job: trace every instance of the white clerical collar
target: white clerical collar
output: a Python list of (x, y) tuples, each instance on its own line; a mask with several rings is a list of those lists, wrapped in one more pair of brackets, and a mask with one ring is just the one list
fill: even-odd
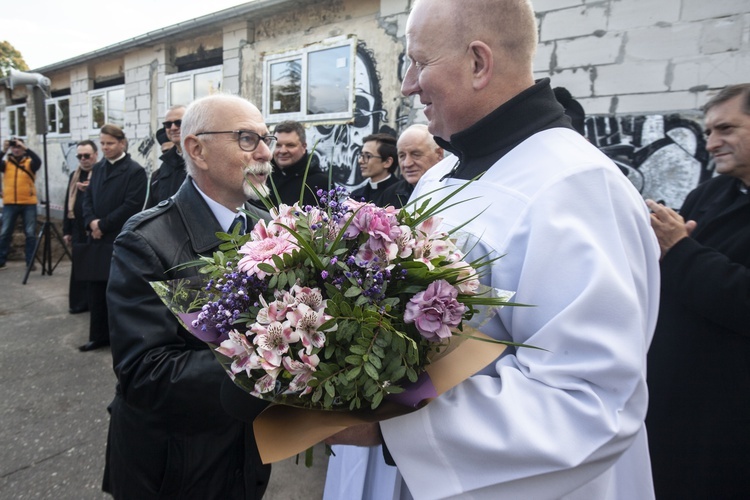
[[(194, 186), (206, 202), (225, 233), (228, 232), (231, 225), (238, 213), (236, 213), (207, 196), (198, 186), (192, 178), (191, 180)], [(248, 227), (246, 223), (245, 227)]]
[(119, 161), (126, 156), (126, 153), (124, 151), (119, 157), (114, 160), (107, 159), (108, 162), (112, 165)]
[(381, 181), (374, 182), (370, 180), (368, 180), (370, 184), (371, 189), (377, 190), (380, 183), (384, 182), (389, 179), (390, 179), (391, 175), (389, 174), (388, 176), (383, 179), (379, 180)]

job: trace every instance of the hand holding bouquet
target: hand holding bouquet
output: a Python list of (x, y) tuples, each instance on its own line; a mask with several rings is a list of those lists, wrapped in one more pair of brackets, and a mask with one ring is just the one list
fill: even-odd
[[(455, 243), (458, 234), (440, 231), (438, 212), (452, 194), (428, 208), (428, 201), (399, 209), (379, 207), (344, 197), (342, 188), (318, 192), (320, 207), (292, 205), (269, 206), (271, 221), (258, 221), (249, 235), (219, 233), (223, 250), (201, 260), (206, 285), (199, 298), (191, 297), (193, 305), (202, 305), (188, 326), (202, 339), (218, 345), (216, 355), (236, 384), (257, 397), (300, 408), (335, 410), (375, 409), (419, 380), (429, 363), (442, 353), (469, 324), (478, 324), (506, 304), (512, 293), (493, 290), (479, 284), (484, 269), (498, 259), (489, 255), (470, 263)], [(466, 376), (484, 367), (483, 363)]]

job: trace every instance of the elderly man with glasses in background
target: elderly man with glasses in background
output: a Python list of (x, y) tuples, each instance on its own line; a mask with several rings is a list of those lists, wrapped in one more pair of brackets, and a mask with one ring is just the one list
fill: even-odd
[(152, 207), (176, 193), (186, 177), (186, 171), (181, 144), (181, 126), (186, 107), (182, 105), (172, 106), (167, 112), (163, 124), (166, 137), (174, 146), (164, 151), (160, 158), (162, 163), (159, 169), (152, 174), (150, 183), (149, 192), (145, 208)]
[(246, 199), (268, 194), (265, 184), (271, 171), (271, 149), (275, 139), (269, 132), (258, 109), (244, 98), (219, 93), (193, 101), (185, 111), (181, 128), (182, 148), (189, 176), (173, 197), (130, 219), (116, 241), (108, 294), (112, 319), (111, 343), (114, 368), (117, 378), (116, 396), (110, 407), (111, 418), (103, 489), (118, 498), (156, 499), (161, 498), (261, 499), (270, 475), (270, 467), (261, 464), (250, 423), (266, 404), (236, 388), (206, 345), (186, 331), (153, 291), (149, 282), (197, 276), (197, 267), (178, 267), (218, 250), (217, 232), (227, 232), (243, 206), (254, 218), (267, 218), (269, 214), (246, 203)]

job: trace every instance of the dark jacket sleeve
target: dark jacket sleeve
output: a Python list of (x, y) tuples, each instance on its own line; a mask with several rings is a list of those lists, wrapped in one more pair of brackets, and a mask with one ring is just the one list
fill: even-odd
[(158, 414), (167, 421), (171, 419), (186, 432), (220, 424), (227, 417), (221, 405), (220, 394), (221, 384), (227, 376), (206, 344), (192, 337), (183, 330), (176, 319), (151, 288), (149, 281), (166, 279), (165, 271), (171, 266), (170, 261), (162, 256), (138, 233), (126, 229), (116, 239), (107, 293), (110, 319), (110, 333), (114, 370), (118, 379), (120, 392), (130, 406)]
[(40, 158), (35, 152), (30, 149), (26, 148), (26, 152), (29, 156), (31, 160), (31, 169), (34, 173), (35, 172), (39, 170), (42, 164), (42, 162)]
[(716, 324), (740, 334), (748, 335), (750, 322), (750, 268), (732, 261), (725, 255), (690, 238), (684, 238), (672, 247), (661, 261), (662, 277), (662, 294), (676, 297), (684, 306)]
[(105, 233), (115, 233), (119, 232), (127, 220), (132, 216), (142, 210), (145, 200), (147, 189), (147, 175), (144, 169), (138, 165), (131, 168), (127, 175), (127, 179), (122, 187), (125, 191), (122, 203), (117, 206), (108, 213), (102, 216), (99, 225), (100, 229)]

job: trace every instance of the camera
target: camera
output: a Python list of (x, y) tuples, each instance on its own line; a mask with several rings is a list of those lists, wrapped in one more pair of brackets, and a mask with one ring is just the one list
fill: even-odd
[(11, 147), (19, 145), (18, 144), (18, 142), (14, 139), (10, 139), (9, 142), (9, 144)]

